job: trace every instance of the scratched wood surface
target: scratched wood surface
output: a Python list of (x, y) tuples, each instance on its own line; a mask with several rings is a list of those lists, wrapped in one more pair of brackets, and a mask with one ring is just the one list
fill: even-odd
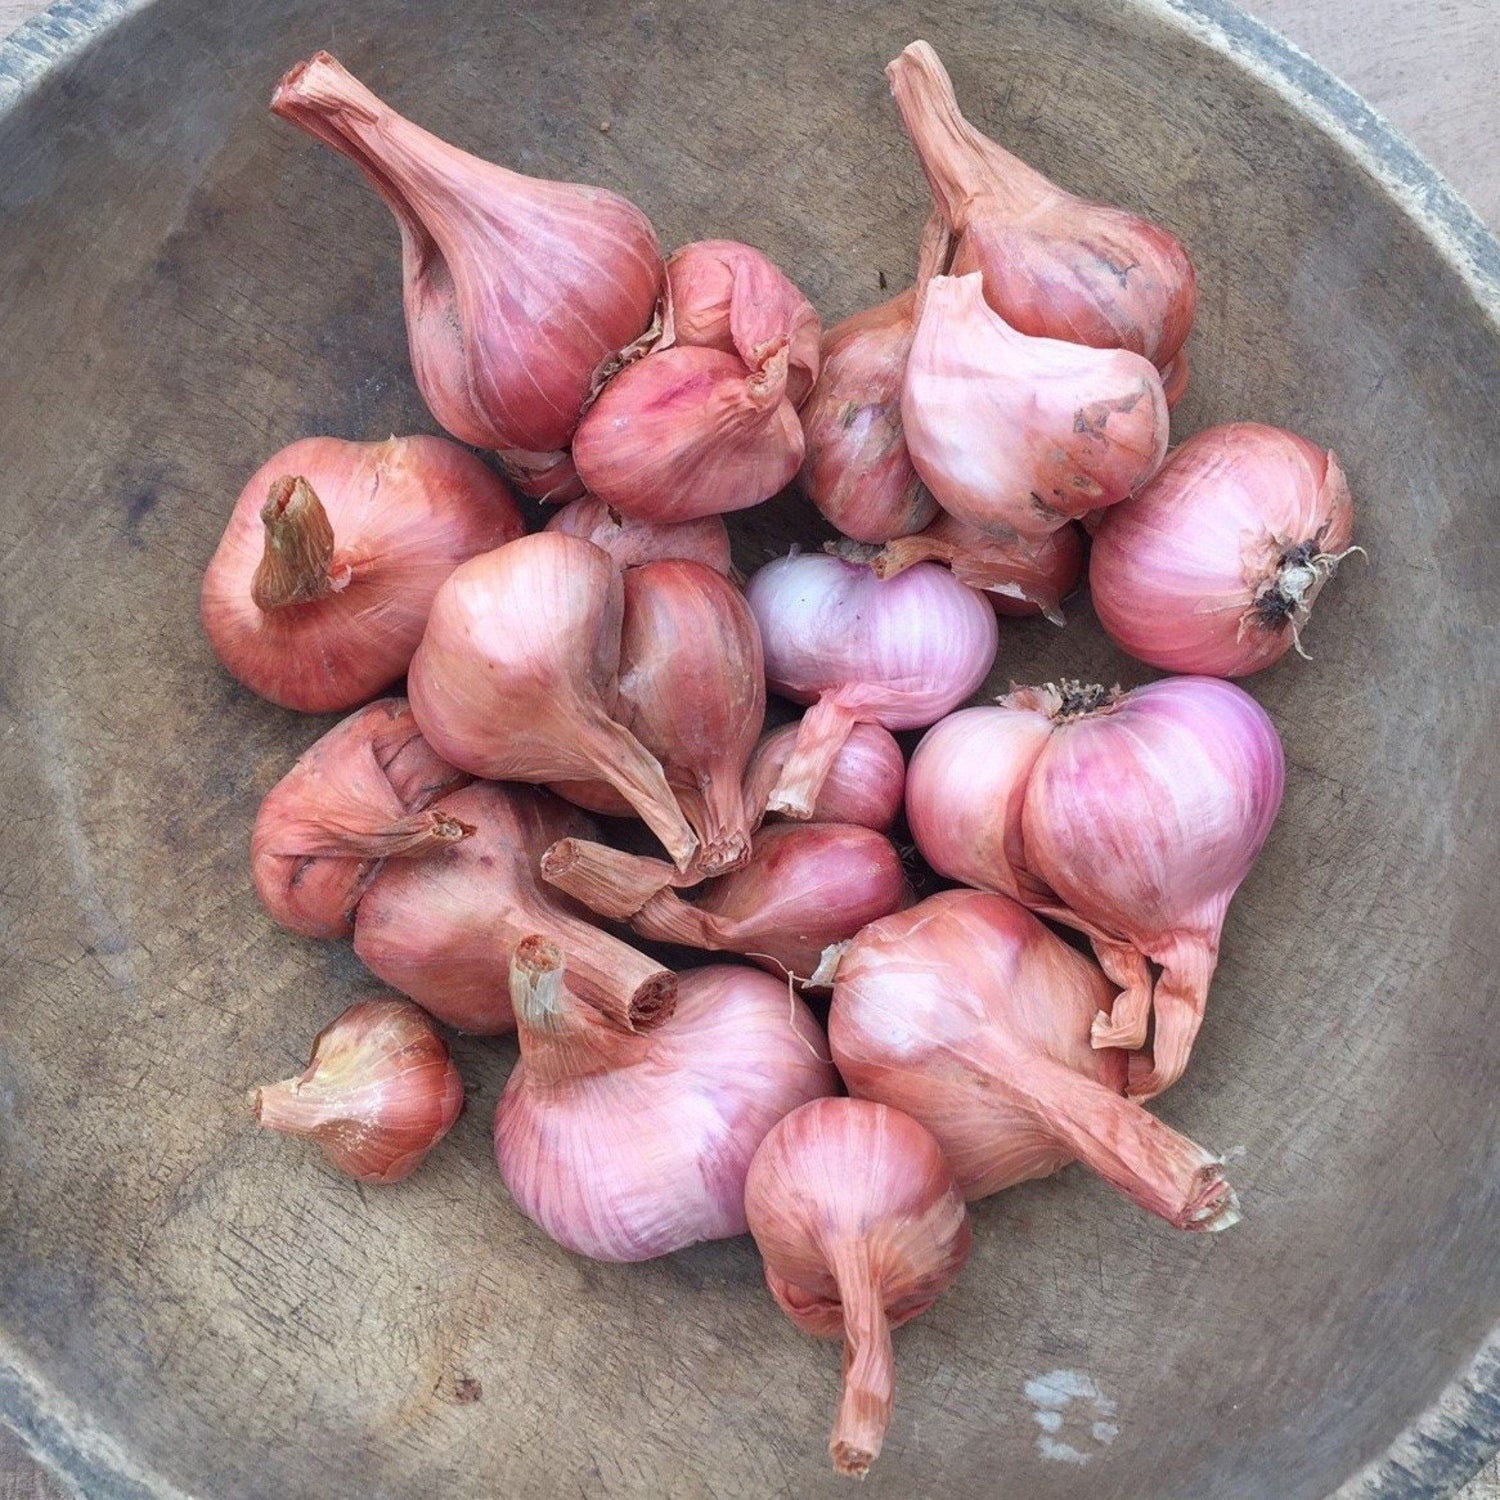
[[(191, 593), (236, 476), (269, 447), (312, 425), (359, 433), (426, 424), (404, 375), (389, 226), (345, 170), (261, 118), (266, 81), (289, 56), (326, 42), (429, 123), (499, 157), (623, 186), (648, 206), (670, 241), (715, 231), (762, 239), (835, 316), (872, 297), (875, 268), (899, 275), (920, 202), (879, 82), (879, 64), (912, 30), (893, 7), (837, 36), (764, 21), (721, 32), (701, 16), (670, 29), (675, 73), (646, 12), (583, 30), (552, 6), (518, 39), (489, 11), (472, 27), (381, 6), (250, 6), (196, 30), (186, 4), (134, 23), (133, 66), (168, 55), (181, 110), (153, 120), (150, 89), (83, 67), (43, 129), (6, 142), (0, 184), (50, 185), (5, 211), (35, 213), (22, 239), (0, 232), (8, 343), (47, 351), (0, 419), (15, 501), (0, 712), (24, 747), (0, 788), (35, 815), (0, 856), (29, 956), (24, 1013), (7, 991), (0, 1065), (0, 1353), (18, 1338), (38, 1379), (80, 1400), (89, 1426), (155, 1478), (195, 1494), (817, 1494), (834, 1363), (795, 1339), (763, 1302), (745, 1246), (718, 1246), (629, 1273), (572, 1263), (514, 1221), (486, 1163), (486, 1123), (509, 1053), (465, 1043), (459, 1057), (478, 1097), (447, 1151), (406, 1188), (366, 1197), (245, 1129), (240, 1090), (299, 1062), (304, 1040), (356, 979), (352, 962), (271, 933), (249, 899), (237, 857), (257, 795), (313, 730), (246, 700), (215, 675), (191, 624)], [(1230, 948), (1197, 1068), (1163, 1112), (1216, 1145), (1243, 1144), (1236, 1172), (1252, 1214), (1232, 1239), (1206, 1246), (1160, 1235), (1075, 1172), (983, 1206), (975, 1263), (952, 1299), (902, 1340), (902, 1404), (874, 1494), (1009, 1492), (1034, 1496), (1312, 1497), (1371, 1460), (1452, 1379), (1497, 1317), (1495, 1121), (1467, 1106), (1494, 1082), (1495, 1028), (1477, 1024), (1494, 960), (1479, 887), (1486, 801), (1478, 727), (1492, 698), (1494, 604), (1472, 507), (1500, 490), (1492, 444), (1496, 345), (1465, 290), (1364, 177), (1249, 81), (1225, 79), (1180, 32), (1109, 5), (1089, 35), (1071, 5), (950, 8), (937, 34), (978, 117), (1084, 188), (1152, 204), (1188, 236), (1206, 273), (1198, 380), (1182, 430), (1247, 411), (1327, 436), (1351, 463), (1377, 568), (1343, 578), (1318, 623), (1318, 665), (1256, 680), (1286, 733), (1293, 769), (1286, 816), (1228, 931)], [(1370, 94), (1492, 218), (1500, 204), (1493, 140), (1494, 8), (1265, 0), (1256, 9)], [(1024, 1376), (1090, 1370), (1121, 1431), (1106, 1453), (1083, 1406), (1065, 1416), (1087, 1469), (1040, 1459)], [(1115, 145), (1080, 154), (1069, 137), (1104, 97), (1144, 108), (1143, 163)], [(0, 1500), (62, 1494), (0, 1431)], [(1006, 676), (1058, 671), (1057, 638), (1029, 626), (1008, 635)], [(1083, 617), (1069, 627), (1069, 668), (1128, 675)], [(86, 1492), (127, 1494), (99, 1449), (73, 1455)], [(80, 132), (108, 138), (112, 169), (73, 177)], [(754, 105), (776, 87), (810, 103), (796, 129)], [(1441, 1493), (1416, 1459), (1382, 1494)], [(542, 43), (584, 65), (521, 64)], [(753, 526), (738, 539), (753, 562), (774, 538)], [(702, 145), (689, 161), (670, 151), (677, 132)], [(608, 113), (608, 141), (575, 127)], [(31, 7), (0, 0), (0, 28)], [(52, 182), (74, 190), (50, 218)]]

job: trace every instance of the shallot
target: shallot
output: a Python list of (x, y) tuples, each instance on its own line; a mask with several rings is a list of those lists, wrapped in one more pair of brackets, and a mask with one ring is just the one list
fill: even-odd
[(543, 473), (560, 460), (590, 396), (641, 340), (647, 344), (665, 281), (656, 233), (641, 210), (605, 189), (526, 177), (455, 148), (395, 113), (327, 53), (321, 52), (290, 70), (273, 95), (271, 110), (344, 155), (363, 173), (397, 218), (401, 235), (405, 308), (411, 360), (416, 382), (434, 416), (453, 436), (479, 447), (521, 451), (511, 463)]
[(624, 604), (623, 578), (604, 552), (590, 543), (561, 533), (545, 532), (524, 537), (459, 567), (438, 592), (408, 676), (411, 704), (422, 732), (440, 754), (462, 768), (487, 778), (533, 782), (603, 779), (615, 787), (659, 837), (680, 868), (686, 868), (698, 846), (657, 760), (615, 716)]
[(959, 1186), (971, 1201), (1080, 1161), (1136, 1203), (1180, 1229), (1218, 1231), (1238, 1222), (1238, 1201), (1223, 1175), (1221, 1161), (1125, 1097), (1127, 1054), (1090, 1046), (1090, 1024), (1114, 993), (1104, 975), (1021, 906), (1002, 895), (950, 890), (869, 926), (854, 939), (838, 962), (830, 1019), (830, 1040), (836, 1064), (851, 1093), (905, 1110), (935, 1135)]
[[(1201, 1022), (1228, 903), (1253, 865), (1278, 813), (1285, 765), (1277, 730), (1261, 706), (1234, 685), (1211, 678), (1178, 676), (1122, 693), (1073, 683), (1014, 691), (996, 707), (971, 710), (937, 726), (914, 754), (907, 785), (907, 814), (917, 846), (936, 871), (968, 884), (1007, 893), (1089, 935), (1104, 969), (1125, 991), (1093, 1026), (1096, 1046), (1141, 1049), (1152, 1018), (1151, 1055), (1131, 1059), (1130, 1094), (1141, 1098), (1158, 1094), (1181, 1076)], [(1146, 960), (1162, 967), (1154, 984)]]
[(437, 589), (458, 564), (522, 534), (523, 522), (506, 486), (474, 455), (437, 437), (413, 436), (366, 444), (319, 436), (294, 442), (273, 455), (245, 484), (203, 580), (199, 605), (203, 627), (219, 660), (241, 683), (283, 707), (314, 713), (350, 709), (391, 685), (407, 669)]
[(392, 1184), (411, 1174), (455, 1123), (464, 1102), (463, 1082), (435, 1025), (417, 1006), (397, 998), (363, 1000), (349, 1007), (316, 1038), (308, 1068), (300, 1075), (253, 1091), (253, 1108), (264, 1128), (313, 1139), (336, 1168), (360, 1182)]
[(696, 1243), (745, 1233), (745, 1180), (751, 1158), (772, 1125), (793, 1108), (837, 1090), (838, 1078), (825, 1056), (821, 1030), (805, 1006), (774, 979), (744, 967), (712, 966), (681, 975), (675, 1007), (633, 1020), (579, 1003), (565, 982), (563, 950), (535, 936), (517, 945), (510, 979), (522, 1053), (495, 1112), (495, 1153), (502, 1177), (521, 1210), (565, 1249), (604, 1261), (643, 1261)]
[(372, 703), (335, 726), (307, 750), (261, 802), (251, 839), (251, 871), (259, 898), (276, 921), (305, 937), (334, 939), (352, 935), (354, 908), (384, 858), (421, 858), (471, 834), (473, 830), (431, 804), (467, 783), (469, 777), (440, 759), (425, 742), (404, 698), (389, 698)]
[(818, 1337), (844, 1340), (842, 1393), (829, 1447), (838, 1473), (862, 1478), (880, 1451), (894, 1404), (895, 1364), (890, 1331), (928, 1310), (955, 1279), (971, 1251), (971, 1228), (966, 1207), (934, 1137), (912, 1117), (880, 1103), (831, 1097), (804, 1104), (772, 1127), (752, 1160), (746, 1184), (746, 1211), (750, 1229), (764, 1260), (767, 1285), (780, 1308), (802, 1329)]
[(1090, 592), (1101, 624), (1124, 651), (1169, 671), (1239, 677), (1262, 669), (1296, 646), (1323, 585), (1352, 548), (1352, 500), (1336, 455), (1292, 433), (1257, 423), (1236, 423), (1200, 432), (1175, 449), (1155, 477), (1133, 496), (1105, 512), (1095, 529), (1090, 564)]
[[(857, 723), (838, 750), (812, 807), (809, 822), (857, 824), (887, 834), (901, 811), (905, 781), (905, 764), (901, 749), (889, 731), (876, 723)], [(800, 726), (793, 722), (764, 735), (754, 751), (745, 775), (746, 808), (752, 823), (758, 824), (796, 742)]]
[(874, 722), (892, 730), (926, 727), (965, 700), (984, 680), (994, 663), (999, 637), (994, 613), (977, 593), (934, 564), (920, 564), (884, 583), (868, 569), (825, 554), (795, 554), (769, 562), (750, 579), (746, 596), (761, 629), (769, 687), (792, 700), (813, 705), (801, 720), (796, 745), (769, 800), (769, 809), (803, 820), (810, 816), (833, 761), (856, 722)]
[(411, 997), (438, 1018), (463, 1031), (490, 1035), (508, 1030), (514, 1025), (508, 998), (509, 963), (518, 941), (536, 932), (566, 946), (571, 957), (571, 981), (582, 1001), (612, 1013), (642, 1015), (669, 1003), (675, 980), (669, 971), (588, 922), (578, 908), (537, 879), (538, 860), (559, 839), (589, 837), (593, 830), (587, 818), (541, 789), (477, 783), (442, 799), (431, 809), (472, 831), (463, 842), (427, 859), (387, 862), (367, 884), (355, 917), (354, 952), (377, 977)]
[(537, 452), (511, 449), (497, 451), (497, 457), (507, 478), (515, 488), (538, 500), (562, 504), (580, 499), (585, 493), (568, 450)]
[(548, 521), (544, 530), (562, 532), (591, 542), (606, 552), (620, 569), (671, 558), (680, 558), (698, 562), (727, 576), (732, 572), (730, 542), (725, 524), (720, 516), (709, 516), (678, 523), (655, 523), (622, 516), (593, 496), (584, 495), (563, 506)]

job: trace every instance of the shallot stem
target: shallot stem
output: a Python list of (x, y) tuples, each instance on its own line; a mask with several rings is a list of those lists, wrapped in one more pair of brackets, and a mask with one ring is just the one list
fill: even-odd
[(252, 599), (258, 608), (267, 613), (295, 604), (317, 601), (339, 587), (331, 573), (335, 537), (326, 511), (311, 485), (303, 477), (286, 475), (273, 482), (260, 516), (265, 528), (264, 551), (251, 583)]
[(845, 1243), (833, 1250), (832, 1267), (838, 1286), (844, 1321), (843, 1387), (829, 1449), (836, 1472), (862, 1478), (880, 1451), (894, 1405), (895, 1366), (890, 1327), (866, 1245)]

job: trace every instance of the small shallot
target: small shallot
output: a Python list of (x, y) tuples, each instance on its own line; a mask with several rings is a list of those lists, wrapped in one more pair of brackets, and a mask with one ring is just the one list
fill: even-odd
[[(889, 731), (876, 723), (856, 723), (836, 755), (814, 803), (809, 822), (856, 824), (888, 834), (901, 810), (905, 780), (905, 762), (899, 745)], [(758, 824), (797, 740), (799, 725), (793, 722), (765, 734), (756, 747), (745, 776), (746, 805), (752, 822)]]
[(829, 1036), (837, 1066), (852, 1094), (902, 1108), (936, 1136), (959, 1187), (971, 1201), (1081, 1161), (1135, 1203), (1180, 1229), (1218, 1231), (1238, 1222), (1238, 1202), (1223, 1174), (1221, 1161), (1125, 1097), (1126, 1053), (1090, 1046), (1090, 1022), (1114, 994), (1104, 975), (1017, 903), (1001, 895), (951, 890), (865, 928), (837, 963)]
[(552, 531), (522, 537), (459, 568), (439, 591), (409, 673), (410, 702), (423, 733), (436, 750), (454, 764), (486, 778), (532, 782), (604, 779), (620, 792), (658, 836), (680, 868), (686, 868), (698, 846), (657, 760), (615, 716), (624, 606), (622, 575), (601, 549), (581, 539)]
[(450, 1058), (448, 1046), (430, 1019), (410, 1001), (382, 997), (352, 1004), (316, 1038), (308, 1068), (299, 1076), (254, 1090), (253, 1109), (262, 1127), (314, 1140), (335, 1168), (363, 1183), (392, 1184), (411, 1174), (450, 1129), (461, 1111), (464, 1095), (462, 1080)]
[(862, 1478), (879, 1453), (893, 1410), (896, 1371), (890, 1331), (927, 1311), (953, 1281), (969, 1256), (972, 1232), (966, 1207), (934, 1137), (910, 1116), (880, 1103), (831, 1097), (802, 1105), (771, 1129), (752, 1160), (746, 1186), (746, 1210), (751, 1232), (764, 1261), (767, 1285), (779, 1306), (804, 1332), (845, 1343), (842, 1393), (829, 1447), (836, 1472)]
[(369, 882), (358, 907), (354, 935), (355, 952), (377, 977), (419, 1002), (429, 1013), (463, 1031), (484, 1034), (506, 1032), (514, 1025), (508, 998), (509, 963), (518, 941), (535, 932), (566, 945), (571, 956), (571, 983), (584, 1001), (603, 1010), (644, 1014), (669, 1002), (675, 981), (670, 972), (583, 918), (585, 914), (537, 878), (539, 857), (558, 839), (588, 837), (593, 831), (588, 819), (541, 789), (476, 783), (443, 799), (431, 809), (473, 831), (465, 841), (426, 859), (387, 862)]
[(543, 474), (559, 461), (589, 397), (651, 326), (664, 285), (664, 268), (654, 230), (640, 209), (607, 189), (529, 178), (461, 151), (398, 115), (329, 55), (321, 52), (290, 70), (273, 95), (272, 110), (346, 157), (363, 173), (397, 218), (402, 243), (405, 310), (412, 367), (418, 386), (437, 420), (458, 439), (485, 448), (521, 451), (511, 465)]
[(1094, 534), (1089, 573), (1090, 592), (1101, 624), (1124, 651), (1168, 671), (1236, 677), (1259, 671), (1296, 646), (1322, 587), (1352, 548), (1352, 500), (1336, 455), (1292, 433), (1258, 423), (1237, 423), (1200, 432), (1175, 449), (1153, 479), (1133, 496), (1103, 513)]
[(372, 703), (332, 728), (306, 751), (261, 802), (251, 839), (251, 871), (259, 898), (277, 922), (306, 937), (335, 939), (352, 935), (354, 908), (384, 858), (423, 858), (474, 831), (431, 804), (467, 783), (469, 777), (440, 759), (426, 744), (404, 699), (390, 698)]
[(831, 765), (856, 722), (874, 722), (894, 731), (928, 726), (961, 703), (981, 685), (993, 665), (999, 640), (995, 615), (980, 595), (934, 564), (920, 564), (883, 583), (867, 568), (823, 554), (795, 554), (769, 562), (750, 579), (746, 596), (760, 626), (769, 687), (794, 701), (813, 705), (801, 720), (796, 745), (769, 800), (769, 809), (801, 820), (810, 817)]
[(241, 493), (203, 580), (199, 605), (203, 627), (219, 660), (242, 683), (274, 703), (309, 713), (352, 709), (401, 677), (421, 637), (433, 596), (456, 566), (519, 535), (525, 527), (505, 484), (475, 456), (438, 437), (414, 436), (367, 444), (320, 437), (299, 440), (279, 451), (252, 476)]
[(686, 522), (657, 524), (620, 515), (593, 496), (585, 495), (565, 505), (549, 519), (544, 529), (582, 538), (603, 549), (620, 569), (677, 557), (698, 562), (728, 577), (732, 570), (730, 543), (725, 524), (720, 516), (709, 516)]
[(584, 491), (568, 450), (533, 452), (512, 449), (497, 451), (497, 457), (506, 476), (513, 486), (532, 498), (547, 502), (563, 504), (582, 498)]
[(1151, 361), (1127, 350), (1095, 348), (1017, 332), (986, 304), (979, 273), (936, 278), (930, 283), (907, 365), (901, 405), (906, 441), (913, 464), (944, 511), (980, 530), (1037, 541), (1084, 514), (1116, 504), (1156, 472), (1168, 448), (1168, 412), (1160, 379)]
[(713, 966), (682, 974), (675, 1006), (644, 1017), (595, 1009), (578, 1001), (565, 981), (563, 951), (536, 936), (517, 945), (510, 982), (522, 1053), (496, 1110), (495, 1151), (502, 1178), (521, 1210), (565, 1249), (600, 1260), (631, 1263), (746, 1231), (745, 1180), (751, 1159), (770, 1127), (791, 1110), (838, 1088), (820, 1029), (806, 1007), (773, 978), (743, 967)]

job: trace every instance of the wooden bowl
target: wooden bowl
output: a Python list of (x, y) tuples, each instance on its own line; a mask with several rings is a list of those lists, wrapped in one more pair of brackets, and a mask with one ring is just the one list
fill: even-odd
[[(1191, 1073), (1160, 1105), (1171, 1122), (1234, 1157), (1245, 1222), (1220, 1238), (1175, 1235), (1078, 1170), (978, 1204), (974, 1258), (950, 1296), (900, 1336), (897, 1415), (866, 1495), (1176, 1498), (1438, 1495), (1472, 1468), (1497, 1436), (1496, 1360), (1482, 1351), (1500, 1314), (1496, 974), (1495, 525), (1500, 483), (1500, 252), (1459, 202), (1354, 96), (1220, 0), (791, 4), (315, 3), (77, 0), (26, 29), (0, 53), (0, 450), (5, 454), (0, 615), (0, 920), (0, 1410), (89, 1496), (812, 1496), (848, 1493), (827, 1470), (838, 1353), (795, 1333), (765, 1295), (748, 1238), (629, 1268), (586, 1263), (549, 1244), (510, 1204), (490, 1159), (490, 1115), (514, 1053), (507, 1043), (459, 1043), (472, 1103), (453, 1137), (409, 1183), (365, 1192), (251, 1123), (246, 1087), (300, 1067), (312, 1034), (368, 982), (347, 948), (298, 941), (261, 914), (245, 868), (258, 797), (325, 726), (252, 699), (218, 669), (196, 622), (197, 583), (242, 480), (272, 449), (311, 431), (361, 438), (433, 428), (407, 370), (394, 225), (346, 163), (267, 115), (269, 89), (289, 63), (325, 45), (397, 106), (449, 139), (527, 171), (617, 187), (650, 212), (665, 242), (740, 236), (771, 252), (834, 320), (909, 278), (925, 199), (881, 70), (918, 33), (939, 47), (972, 119), (1074, 190), (1141, 208), (1177, 229), (1196, 256), (1203, 291), (1178, 435), (1233, 417), (1283, 423), (1336, 447), (1349, 471), (1370, 566), (1348, 563), (1317, 608), (1309, 649), (1249, 682), (1286, 737), (1289, 793), (1269, 848), (1230, 912), (1223, 961)], [(1008, 625), (994, 683), (1066, 676), (1142, 681), (1077, 604), (1067, 627)], [(741, 567), (816, 533), (804, 503), (787, 497), (736, 526)]]

